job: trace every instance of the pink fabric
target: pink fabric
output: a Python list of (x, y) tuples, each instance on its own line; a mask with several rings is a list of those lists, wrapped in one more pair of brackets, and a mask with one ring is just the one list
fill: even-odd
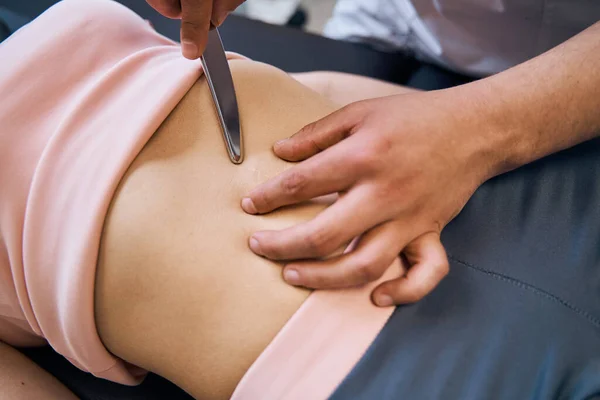
[(313, 292), (253, 364), (238, 385), (231, 400), (275, 399), (280, 400), (316, 400), (328, 398), (360, 359), (394, 311), (394, 307), (379, 308), (373, 305), (370, 299), (370, 294), (373, 288), (383, 281), (398, 277), (400, 272), (399, 264), (395, 264), (377, 281), (370, 284), (352, 289)]
[[(49, 344), (78, 367), (97, 376), (125, 384), (136, 384), (145, 373), (112, 356), (100, 341), (94, 319), (94, 278), (103, 221), (117, 185), (130, 164), (155, 131), (202, 73), (200, 62), (184, 60), (176, 44), (156, 33), (146, 22), (124, 7), (107, 0), (64, 0), (0, 45), (0, 91), (2, 98), (0, 109), (0, 340), (16, 346)], [(302, 306), (245, 375), (234, 394), (236, 399), (315, 399), (327, 397), (356, 363), (392, 313), (393, 308), (381, 309), (370, 304), (369, 293), (373, 285), (350, 290), (315, 292)]]
[(93, 303), (95, 270), (102, 226), (111, 199), (121, 177), (147, 141), (201, 74), (201, 64), (183, 59), (177, 45), (154, 31), (143, 19), (117, 3), (104, 0), (66, 0), (56, 5), (0, 45), (0, 91), (2, 98), (0, 109), (0, 339), (15, 346), (38, 345), (46, 341), (78, 367), (100, 377), (127, 384), (136, 384), (141, 374), (107, 352), (99, 339), (95, 324)]

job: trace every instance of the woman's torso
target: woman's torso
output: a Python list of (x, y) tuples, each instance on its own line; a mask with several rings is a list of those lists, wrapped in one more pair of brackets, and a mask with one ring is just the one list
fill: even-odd
[(333, 111), (335, 107), (282, 72), (265, 65), (242, 60), (231, 62), (241, 115), (241, 120), (246, 149), (246, 159), (242, 165), (233, 165), (227, 157), (209, 90), (203, 77), (197, 82), (167, 119), (131, 165), (112, 202), (103, 233), (96, 284), (96, 319), (102, 340), (113, 353), (127, 361), (165, 376), (199, 398), (223, 398), (229, 396), (247, 369), (306, 298), (310, 292), (288, 286), (281, 278), (281, 266), (251, 254), (246, 242), (251, 232), (261, 229), (277, 229), (308, 219), (324, 206), (315, 203), (277, 212), (268, 216), (248, 216), (240, 209), (239, 202), (246, 191), (289, 166), (272, 154), (271, 147), (276, 140), (290, 135), (306, 124)]

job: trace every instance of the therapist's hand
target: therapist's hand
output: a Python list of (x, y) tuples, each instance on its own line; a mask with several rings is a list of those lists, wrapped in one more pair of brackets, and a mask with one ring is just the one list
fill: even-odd
[(216, 26), (220, 26), (230, 12), (234, 10), (246, 0), (146, 0), (150, 5), (160, 13), (168, 18), (181, 19), (181, 36), (182, 52), (184, 56), (189, 59), (197, 59), (203, 52), (206, 45), (207, 35), (212, 23)]
[[(353, 103), (306, 127), (289, 139), (276, 143), (273, 151), (285, 160), (302, 162), (253, 190), (242, 201), (242, 209), (251, 214), (267, 213), (277, 208), (339, 191), (339, 200), (310, 221), (281, 231), (263, 231), (254, 233), (249, 241), (250, 248), (258, 254), (274, 260), (291, 260), (284, 268), (284, 279), (290, 284), (314, 288), (333, 288), (353, 286), (378, 279), (401, 252), (407, 251), (406, 257), (415, 270), (410, 269), (405, 277), (381, 284), (373, 293), (375, 304), (384, 305), (414, 302), (430, 292), (447, 273), (448, 265), (439, 237), (441, 230), (460, 211), (474, 191), (488, 176), (487, 162), (479, 150), (482, 134), (491, 126), (481, 123), (477, 109), (477, 101), (452, 89), (445, 91), (399, 95)], [(324, 260), (324, 258), (360, 234), (360, 241), (352, 252)]]

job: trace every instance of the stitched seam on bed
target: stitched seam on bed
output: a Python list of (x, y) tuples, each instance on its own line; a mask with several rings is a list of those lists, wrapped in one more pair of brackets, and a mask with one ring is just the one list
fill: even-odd
[(564, 307), (570, 311), (575, 313), (580, 316), (585, 318), (589, 322), (593, 324), (596, 328), (600, 328), (600, 320), (589, 313), (581, 309), (567, 301), (547, 291), (515, 278), (483, 268), (474, 265), (458, 259), (449, 254), (447, 255), (450, 260), (472, 269), (490, 276), (499, 280), (507, 282), (520, 288), (528, 290), (539, 296), (552, 301)]

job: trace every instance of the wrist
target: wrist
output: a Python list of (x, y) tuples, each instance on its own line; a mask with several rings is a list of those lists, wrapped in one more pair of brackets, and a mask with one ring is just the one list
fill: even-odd
[(504, 90), (489, 79), (483, 79), (461, 87), (462, 92), (460, 96), (464, 101), (460, 102), (460, 109), (467, 110), (468, 118), (468, 127), (465, 131), (468, 137), (464, 138), (468, 148), (467, 155), (471, 167), (477, 171), (477, 178), (480, 184), (491, 178), (519, 167), (531, 161), (531, 148), (535, 146), (523, 132), (526, 127), (518, 123), (521, 118)]

